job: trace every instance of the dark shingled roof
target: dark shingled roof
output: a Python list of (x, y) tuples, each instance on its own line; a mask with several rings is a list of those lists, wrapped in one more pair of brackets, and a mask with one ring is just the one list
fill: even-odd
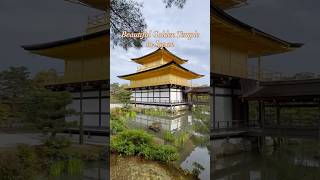
[(249, 31), (253, 32), (266, 38), (271, 40), (282, 44), (290, 48), (298, 48), (304, 45), (301, 43), (292, 43), (278, 38), (274, 36), (264, 32), (249, 25), (240, 21), (237, 19), (226, 13), (221, 9), (213, 5), (211, 5), (211, 13), (212, 13), (216, 14), (219, 18), (223, 19), (228, 22), (246, 30)]
[(105, 30), (101, 31), (93, 33), (80, 36), (75, 37), (62, 40), (55, 41), (46, 43), (29, 45), (23, 45), (22, 48), (28, 51), (31, 51), (40, 50), (52, 48), (64, 45), (66, 45), (79, 42), (84, 40), (88, 40), (92, 39), (106, 35), (109, 35), (110, 30)]
[(281, 81), (265, 82), (261, 82), (259, 86), (253, 90), (247, 93), (243, 96), (244, 98), (249, 100), (270, 99), (291, 98), (307, 97), (310, 98), (320, 97), (320, 79), (310, 79), (308, 80), (299, 80)]
[(187, 93), (200, 94), (210, 94), (213, 89), (212, 87), (204, 86), (202, 87), (193, 87), (186, 91)]

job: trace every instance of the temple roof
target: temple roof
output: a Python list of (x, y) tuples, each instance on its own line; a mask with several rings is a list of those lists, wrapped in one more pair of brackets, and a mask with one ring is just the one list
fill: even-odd
[(38, 44), (28, 45), (24, 45), (21, 47), (32, 53), (40, 55), (54, 58), (65, 59), (82, 59), (88, 57), (104, 56), (108, 56), (109, 49), (104, 46), (109, 43), (109, 30), (104, 30), (94, 33), (67, 39), (56, 41)]
[(272, 100), (276, 99), (280, 100), (293, 99), (299, 100), (297, 99), (305, 99), (309, 98), (310, 99), (319, 98), (320, 96), (320, 79), (312, 79), (308, 80), (296, 80), (282, 81), (260, 82), (260, 86), (244, 95), (244, 98), (250, 100)]
[(163, 48), (159, 48), (156, 50), (148, 54), (138, 58), (136, 58), (130, 59), (137, 63), (142, 64), (142, 65), (148, 62), (151, 62), (159, 59), (162, 58), (168, 59), (169, 61), (173, 61), (177, 63), (178, 64), (182, 64), (188, 61), (188, 60), (183, 59), (175, 55), (168, 50), (164, 47)]
[(174, 61), (172, 61), (170, 62), (165, 64), (154, 68), (143, 71), (138, 72), (126, 75), (120, 76), (117, 77), (128, 80), (143, 79), (151, 76), (152, 75), (156, 76), (159, 75), (171, 73), (173, 74), (177, 74), (187, 79), (194, 79), (199, 78), (204, 76), (199, 74), (198, 74), (187, 69), (183, 67)]
[(107, 11), (108, 9), (109, 3), (110, 5), (110, 0), (66, 0), (72, 2), (72, 3), (76, 3), (83, 4), (87, 6), (94, 7), (92, 8), (98, 9), (103, 11)]
[(225, 10), (228, 9), (235, 8), (246, 4), (247, 2), (247, 0), (211, 0), (211, 3), (220, 8)]
[[(222, 43), (228, 43), (243, 49), (248, 52), (249, 57), (256, 57), (269, 55), (287, 52), (293, 50), (302, 46), (304, 44), (298, 43), (292, 43), (273, 36), (253, 27), (238, 20), (226, 13), (221, 9), (211, 4), (211, 28), (214, 29), (212, 32), (213, 41), (219, 41)], [(237, 41), (234, 40), (237, 39)]]

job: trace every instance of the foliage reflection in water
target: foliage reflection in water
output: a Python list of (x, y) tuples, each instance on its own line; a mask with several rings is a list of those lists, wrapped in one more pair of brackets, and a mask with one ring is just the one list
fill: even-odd
[(264, 154), (259, 154), (256, 152), (249, 152), (230, 156), (222, 157), (212, 160), (213, 164), (211, 178), (218, 180), (245, 180), (249, 179), (262, 180), (266, 179), (279, 180), (317, 180), (320, 176), (320, 152), (319, 148), (320, 144), (319, 142), (304, 140), (299, 140), (294, 144), (285, 144), (272, 150), (272, 153)]

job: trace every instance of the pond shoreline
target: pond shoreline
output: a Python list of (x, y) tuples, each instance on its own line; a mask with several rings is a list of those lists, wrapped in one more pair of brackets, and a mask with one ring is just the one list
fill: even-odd
[(173, 163), (167, 163), (156, 161), (147, 160), (141, 157), (137, 156), (121, 156), (113, 153), (110, 157), (110, 169), (111, 179), (123, 180), (127, 180), (128, 178), (133, 180), (138, 179), (155, 179), (190, 180), (196, 180), (197, 178), (189, 173), (178, 167)]

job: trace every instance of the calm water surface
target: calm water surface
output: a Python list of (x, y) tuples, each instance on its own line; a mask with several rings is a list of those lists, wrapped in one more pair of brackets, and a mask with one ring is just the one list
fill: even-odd
[(317, 148), (316, 143), (313, 145), (293, 145), (282, 148), (277, 149), (273, 152), (266, 155), (262, 155), (255, 152), (251, 152), (220, 158), (213, 160), (212, 166), (211, 178), (217, 180), (320, 180), (320, 158), (314, 155), (317, 150), (311, 152), (312, 148)]

